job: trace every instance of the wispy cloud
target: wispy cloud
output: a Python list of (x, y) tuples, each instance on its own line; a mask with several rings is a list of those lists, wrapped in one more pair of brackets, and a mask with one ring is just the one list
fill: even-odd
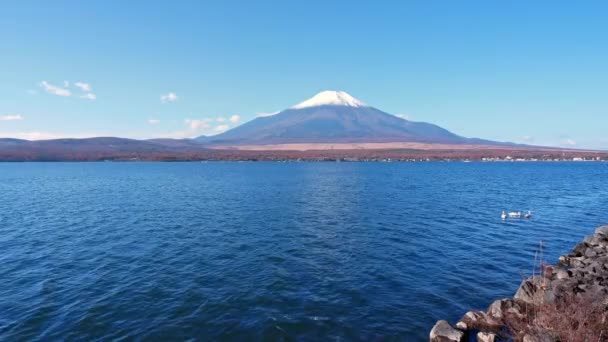
[(240, 115), (232, 115), (229, 119), (230, 122), (234, 124), (238, 124), (241, 120), (241, 119)]
[(51, 84), (46, 81), (42, 81), (39, 85), (48, 93), (58, 96), (63, 96), (65, 97), (73, 95), (69, 89), (62, 88)]
[(0, 121), (17, 121), (22, 120), (24, 119), (22, 115), (18, 114), (10, 114), (12, 115), (8, 115), (0, 116)]
[(191, 130), (202, 130), (211, 128), (211, 126), (209, 123), (210, 119), (185, 119), (185, 122)]
[(81, 82), (75, 82), (74, 85), (75, 86), (80, 89), (84, 92), (92, 92), (92, 88), (90, 84), (89, 83)]
[(409, 120), (410, 116), (406, 114), (396, 114), (398, 115), (394, 115), (402, 119)]
[(213, 128), (212, 124), (214, 121), (214, 119), (208, 118), (195, 119), (187, 118), (183, 120), (187, 128), (183, 130), (173, 132), (165, 133), (161, 133), (159, 136), (167, 138), (175, 138), (179, 139), (188, 138), (192, 138), (203, 135), (207, 135), (211, 132), (213, 132)]
[(21, 139), (28, 140), (48, 140), (52, 139), (75, 138), (88, 138), (92, 137), (103, 136), (103, 134), (98, 134), (94, 133), (90, 134), (73, 134), (57, 133), (34, 131), (27, 131), (23, 132), (0, 132), (0, 138), (6, 137), (11, 138)]
[(156, 119), (148, 119), (148, 123), (151, 125), (156, 125), (160, 123), (160, 120)]
[(217, 122), (222, 123), (226, 121), (226, 119), (222, 117), (219, 117), (215, 119), (216, 121)]
[(166, 94), (160, 96), (161, 103), (168, 103), (175, 102), (178, 100), (178, 96), (173, 92), (170, 92)]
[[(72, 95), (72, 90), (68, 89), (70, 86), (70, 82), (66, 80), (67, 81), (63, 81), (63, 88), (59, 86), (54, 85), (46, 81), (39, 82), (39, 86), (44, 89), (47, 93), (52, 94), (58, 96), (68, 97)], [(96, 95), (92, 92), (92, 88), (90, 84), (82, 82), (77, 82), (73, 84), (82, 91), (87, 93), (79, 96), (79, 97), (83, 99), (92, 100), (96, 100)], [(37, 93), (35, 90), (28, 90), (29, 93), (33, 95)]]
[(57, 139), (61, 137), (53, 133), (39, 132), (13, 132), (11, 133), (0, 133), (0, 137), (5, 137), (18, 139), (31, 140), (42, 140)]
[(186, 139), (193, 138), (201, 135), (199, 134), (192, 133), (194, 132), (190, 130), (180, 130), (182, 131), (165, 132), (159, 133), (152, 136), (148, 136), (145, 138), (160, 138), (181, 139)]
[[(184, 123), (186, 127), (185, 130), (161, 135), (165, 137), (184, 138), (190, 138), (199, 136), (204, 135), (209, 136), (221, 133), (231, 128), (231, 125), (224, 123), (215, 125), (214, 123), (218, 122), (217, 118), (201, 118), (197, 119), (189, 118), (184, 119)], [(229, 121), (233, 118), (225, 119), (224, 122)]]
[(219, 125), (215, 127), (214, 127), (213, 131), (216, 132), (220, 133), (225, 131), (229, 129), (231, 127), (228, 125)]
[(563, 146), (564, 145), (569, 146), (576, 146), (577, 144), (577, 143), (574, 139), (568, 138), (562, 141)]

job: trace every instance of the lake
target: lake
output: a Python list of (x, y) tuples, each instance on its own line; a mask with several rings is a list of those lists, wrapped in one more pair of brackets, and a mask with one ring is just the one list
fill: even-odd
[[(209, 163), (0, 163), (0, 340), (222, 340), (226, 341), (337, 340), (428, 340), (428, 332), (438, 318), (456, 322), (469, 309), (486, 308), (496, 298), (513, 295), (523, 276), (531, 275), (536, 249), (543, 240), (545, 260), (553, 262), (601, 224), (608, 222), (608, 163)], [(500, 220), (501, 210), (533, 210), (532, 220)]]

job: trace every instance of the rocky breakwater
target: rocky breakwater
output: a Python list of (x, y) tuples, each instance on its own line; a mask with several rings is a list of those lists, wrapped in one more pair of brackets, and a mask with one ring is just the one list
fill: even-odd
[(558, 265), (546, 265), (539, 263), (539, 275), (533, 276), (523, 281), (513, 298), (495, 300), (486, 311), (469, 311), (453, 326), (443, 320), (437, 322), (430, 333), (430, 342), (439, 342), (484, 341), (482, 342), (505, 341), (545, 342), (554, 341), (567, 342), (590, 341), (597, 342), (608, 341), (608, 226), (602, 226), (597, 229), (593, 235), (587, 237), (568, 254), (560, 257)]

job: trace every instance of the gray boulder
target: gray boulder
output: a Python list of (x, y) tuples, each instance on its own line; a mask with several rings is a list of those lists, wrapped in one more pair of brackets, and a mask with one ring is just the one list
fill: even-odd
[(593, 249), (591, 248), (589, 248), (585, 250), (584, 256), (588, 258), (592, 258), (596, 256), (597, 256), (598, 253)]
[(569, 278), (570, 276), (566, 270), (562, 269), (558, 269), (556, 272), (556, 277), (558, 280), (565, 279)]
[(540, 290), (540, 286), (539, 286), (542, 281), (541, 277), (535, 277), (524, 280), (518, 289), (513, 299), (520, 300), (527, 303), (534, 303), (537, 298), (538, 298), (537, 294)]
[(468, 326), (465, 322), (461, 321), (460, 321), (455, 324), (456, 328), (463, 331), (467, 331), (468, 330)]
[(606, 238), (608, 238), (608, 226), (601, 226), (596, 229), (595, 234), (602, 236)]
[(505, 299), (501, 300), (497, 300), (493, 302), (490, 306), (488, 310), (488, 314), (493, 318), (495, 319), (502, 320), (504, 317), (503, 311), (503, 307)]
[(583, 256), (588, 248), (588, 245), (584, 242), (583, 242), (576, 245), (571, 252), (570, 255), (575, 257), (579, 257)]
[(549, 333), (539, 333), (535, 336), (529, 335), (525, 335), (523, 338), (523, 342), (553, 342), (555, 341), (551, 336)]
[(463, 340), (464, 334), (463, 332), (452, 327), (448, 322), (444, 320), (439, 320), (432, 329), (430, 333), (430, 342), (460, 342)]
[(569, 272), (572, 274), (572, 277), (579, 279), (585, 278), (584, 277), (587, 271), (583, 268), (579, 267), (572, 267)]
[(596, 253), (596, 257), (602, 257), (607, 255), (608, 254), (608, 250), (602, 247), (598, 246), (595, 246), (591, 249)]
[(488, 309), (487, 314), (493, 321), (501, 322), (505, 318), (505, 314), (509, 314), (517, 316), (521, 316), (521, 307), (517, 302), (512, 299), (500, 299), (502, 300), (497, 300), (492, 303)]
[(604, 248), (608, 247), (608, 236), (599, 234), (593, 234), (595, 235), (587, 236), (584, 241), (584, 242), (591, 246)]
[(477, 335), (477, 341), (480, 342), (495, 342), (496, 338), (496, 334), (487, 332), (479, 332)]
[(581, 268), (585, 267), (585, 263), (586, 259), (583, 257), (571, 257), (569, 261), (571, 267), (575, 267)]
[(578, 280), (575, 278), (569, 278), (561, 280), (555, 284), (555, 292), (559, 294), (572, 294), (574, 291), (574, 287), (575, 289), (578, 285)]
[(594, 260), (587, 266), (586, 270), (590, 273), (594, 274), (598, 274), (602, 272), (603, 271), (603, 267), (599, 262)]
[(503, 324), (501, 319), (494, 318), (488, 313), (481, 311), (469, 311), (461, 318), (457, 326), (458, 328), (463, 327), (467, 328), (462, 330), (471, 330), (473, 329), (485, 331), (493, 331), (500, 328)]

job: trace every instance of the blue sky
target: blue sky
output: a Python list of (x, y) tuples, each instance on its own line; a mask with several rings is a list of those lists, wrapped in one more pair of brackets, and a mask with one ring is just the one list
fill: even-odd
[(369, 104), (390, 113), (406, 115), (411, 120), (433, 122), (464, 136), (547, 145), (608, 149), (608, 27), (606, 2), (528, 1), (192, 1), (157, 2), (145, 1), (13, 1), (0, 4), (0, 137), (34, 138), (112, 136), (140, 138), (163, 137), (187, 137), (214, 133), (252, 119), (258, 114), (278, 111), (302, 101), (323, 90), (343, 90)]

